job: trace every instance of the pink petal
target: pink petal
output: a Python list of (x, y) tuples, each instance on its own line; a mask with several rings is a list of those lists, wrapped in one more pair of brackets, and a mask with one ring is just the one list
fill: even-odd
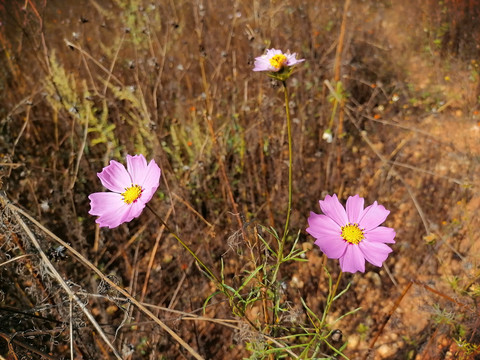
[(339, 236), (331, 235), (325, 235), (320, 237), (314, 242), (327, 257), (332, 259), (336, 259), (341, 258), (344, 254), (348, 245), (349, 244)]
[(131, 186), (132, 180), (130, 176), (124, 166), (120, 163), (114, 160), (111, 160), (109, 165), (104, 168), (101, 173), (97, 173), (97, 175), (101, 181), (103, 186), (107, 188), (108, 190), (120, 193), (124, 192), (125, 188)]
[(276, 55), (283, 54), (283, 52), (281, 50), (272, 48), (273, 49), (267, 49), (266, 54), (265, 56), (270, 59), (274, 56)]
[(90, 215), (98, 216), (103, 214), (107, 212), (115, 211), (124, 204), (121, 194), (112, 192), (96, 192), (98, 193), (93, 193), (89, 195), (90, 204), (91, 208), (89, 212)]
[(347, 214), (345, 210), (339, 201), (336, 194), (332, 195), (334, 196), (327, 195), (323, 201), (321, 200), (319, 201), (321, 209), (325, 215), (333, 219), (340, 227), (345, 226), (348, 222)]
[(123, 219), (125, 215), (129, 210), (129, 206), (122, 200), (122, 196), (120, 194), (111, 192), (100, 192), (98, 193), (94, 193), (89, 196), (91, 208), (89, 212), (90, 215), (99, 216), (96, 221), (101, 227), (115, 228), (124, 222)]
[(328, 258), (339, 259), (345, 251), (347, 244), (341, 237), (341, 229), (333, 220), (325, 215), (321, 215), (311, 212), (308, 220), (309, 226), (306, 230), (309, 234), (316, 238), (315, 244), (319, 247), (321, 251), (325, 253)]
[(365, 199), (361, 198), (358, 194), (354, 196), (350, 196), (347, 200), (346, 205), (346, 209), (348, 220), (351, 223), (358, 224), (360, 216), (363, 211), (364, 207), (364, 200)]
[(296, 59), (296, 53), (291, 54), (287, 53), (284, 54), (281, 50), (275, 49), (267, 49), (265, 54), (261, 56), (256, 58), (253, 71), (264, 71), (277, 72), (281, 70), (281, 68), (276, 68), (271, 65), (270, 61), (273, 56), (278, 55), (285, 55), (287, 59), (285, 65), (288, 66), (293, 66), (301, 62), (305, 61), (305, 59)]
[(383, 223), (387, 217), (390, 212), (389, 210), (386, 210), (384, 206), (380, 205), (375, 201), (374, 203), (366, 208), (365, 209), (360, 217), (359, 222), (360, 227), (368, 231), (373, 229)]
[(311, 212), (308, 221), (309, 226), (306, 230), (308, 233), (317, 238), (324, 235), (332, 235), (341, 236), (341, 228), (330, 218), (328, 216)]
[(159, 181), (161, 173), (161, 170), (153, 159), (148, 165), (144, 156), (140, 155), (133, 156), (127, 155), (127, 168), (132, 178), (133, 184), (142, 186), (143, 192), (141, 196), (141, 200), (146, 203), (150, 200), (157, 189), (159, 185)]
[(381, 267), (383, 262), (387, 259), (388, 255), (393, 250), (385, 244), (378, 242), (371, 242), (364, 240), (358, 245), (363, 254), (364, 257), (367, 261), (376, 266)]
[(369, 242), (390, 243), (395, 243), (394, 239), (396, 235), (396, 233), (393, 228), (392, 228), (380, 226), (375, 228), (364, 233), (365, 237), (365, 239), (369, 241)]
[(363, 273), (365, 270), (365, 259), (363, 254), (358, 245), (349, 244), (346, 249), (344, 256), (340, 258), (339, 263), (340, 261), (340, 266), (343, 272), (347, 272), (354, 273), (358, 271)]
[(306, 60), (304, 59), (296, 59), (296, 53), (292, 53), (294, 54), (286, 54), (287, 58), (287, 66), (293, 66)]
[(257, 57), (255, 60), (254, 67), (253, 71), (276, 71), (279, 69), (274, 68), (270, 63), (270, 59), (268, 58), (264, 55), (265, 56)]
[(253, 71), (262, 71), (279, 72), (277, 71), (281, 70), (276, 68), (271, 65), (270, 61), (272, 57), (279, 54), (283, 54), (281, 50), (273, 49), (267, 49), (266, 54), (256, 58), (255, 60), (254, 67)]
[(127, 169), (132, 179), (132, 183), (135, 185), (141, 185), (144, 181), (146, 175), (147, 161), (143, 155), (134, 155), (136, 156), (127, 155), (126, 157), (127, 165)]
[(145, 206), (146, 202), (142, 201), (141, 202), (141, 197), (139, 200), (133, 203), (128, 205), (128, 209), (125, 213), (124, 211), (122, 218), (121, 217), (122, 223), (127, 222), (129, 222), (135, 218), (136, 218), (141, 215), (142, 212)]
[(156, 191), (159, 186), (161, 173), (161, 169), (158, 166), (154, 160), (151, 160), (147, 167), (145, 174), (145, 178), (141, 184), (140, 184), (144, 190), (141, 198), (144, 203), (148, 203)]

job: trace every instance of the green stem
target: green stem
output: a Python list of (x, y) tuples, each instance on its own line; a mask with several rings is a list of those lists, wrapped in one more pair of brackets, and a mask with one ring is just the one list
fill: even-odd
[(216, 284), (219, 289), (223, 289), (222, 283), (221, 282), (213, 273), (198, 257), (193, 250), (191, 250), (189, 246), (172, 230), (170, 228), (163, 220), (157, 212), (148, 204), (146, 204), (147, 208), (157, 217), (162, 224), (173, 237), (190, 253), (197, 262), (206, 272), (216, 283)]
[(282, 82), (284, 90), (285, 100), (285, 104), (287, 123), (288, 149), (289, 155), (288, 178), (288, 201), (286, 219), (283, 235), (281, 239), (279, 244), (279, 248), (277, 256), (277, 262), (275, 270), (272, 279), (273, 284), (276, 280), (277, 275), (280, 265), (283, 260), (283, 254), (284, 248), (289, 226), (292, 203), (293, 163), (292, 137), (291, 122), (290, 112), (289, 105), (289, 96), (287, 87), (285, 79)]
[(333, 127), (334, 120), (338, 104), (338, 101), (335, 97), (334, 99), (334, 103), (328, 128), (329, 129), (331, 130)]
[(284, 232), (281, 242), (281, 250), (279, 252), (283, 258), (283, 250), (289, 226), (291, 212), (292, 200), (292, 182), (293, 177), (292, 173), (293, 167), (293, 161), (292, 140), (291, 121), (289, 105), (289, 96), (286, 81), (283, 81), (284, 92), (285, 96), (285, 105), (287, 121), (288, 147), (289, 156), (288, 179), (288, 198), (287, 215)]
[(327, 315), (333, 302), (337, 292), (343, 272), (341, 270), (338, 276), (337, 281), (334, 288), (332, 292), (328, 297), (327, 299), (327, 303), (326, 308), (323, 314), (321, 323), (319, 328), (321, 329), (323, 326), (325, 322), (326, 318)]

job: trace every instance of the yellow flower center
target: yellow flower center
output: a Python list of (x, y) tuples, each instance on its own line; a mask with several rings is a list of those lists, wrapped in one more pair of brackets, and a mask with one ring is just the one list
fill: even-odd
[(142, 195), (143, 189), (138, 185), (133, 185), (132, 183), (132, 187), (125, 188), (125, 192), (121, 194), (123, 196), (123, 200), (126, 204), (130, 204), (136, 202), (139, 197), (140, 199), (141, 193)]
[(279, 69), (283, 67), (286, 63), (287, 62), (287, 58), (285, 55), (281, 54), (276, 54), (278, 55), (274, 55), (270, 60), (270, 63), (274, 68)]
[(358, 225), (358, 224), (353, 223), (355, 224), (348, 224), (345, 226), (341, 227), (342, 231), (341, 235), (344, 240), (352, 244), (356, 245), (362, 241), (365, 238), (364, 235), (363, 229), (360, 229)]

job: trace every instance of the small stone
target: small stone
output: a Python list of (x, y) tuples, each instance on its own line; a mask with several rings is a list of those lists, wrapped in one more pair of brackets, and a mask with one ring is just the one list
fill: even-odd
[(313, 244), (310, 242), (304, 242), (303, 244), (302, 242), (302, 247), (303, 251), (309, 251), (313, 249)]
[(356, 334), (354, 334), (348, 337), (348, 348), (351, 349), (357, 349), (360, 342), (360, 335)]
[(385, 358), (395, 355), (396, 351), (396, 348), (386, 344), (382, 344), (377, 350), (377, 353), (382, 359)]

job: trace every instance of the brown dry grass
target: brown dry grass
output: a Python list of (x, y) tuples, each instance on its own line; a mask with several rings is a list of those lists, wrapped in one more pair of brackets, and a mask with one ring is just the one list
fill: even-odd
[[(478, 0), (392, 4), (386, 1), (353, 2), (349, 10), (341, 56), (341, 79), (349, 95), (344, 110), (344, 133), (330, 145), (321, 139), (332, 110), (324, 80), (333, 80), (344, 1), (299, 1), (80, 1), (73, 5), (57, 0), (0, 2), (2, 55), (1, 60), (0, 155), (2, 194), (68, 243), (115, 282), (144, 303), (201, 315), (202, 303), (215, 290), (185, 252), (149, 213), (115, 230), (98, 230), (89, 212), (88, 194), (101, 190), (96, 174), (112, 157), (120, 161), (126, 153), (140, 153), (157, 160), (163, 171), (161, 188), (152, 204), (217, 274), (223, 258), (226, 278), (234, 285), (247, 260), (234, 236), (244, 222), (282, 227), (286, 200), (288, 158), (282, 92), (265, 76), (252, 72), (253, 59), (270, 46), (299, 53), (306, 61), (289, 81), (294, 137), (294, 187), (291, 232), (302, 230), (301, 241), (307, 249), (313, 241), (304, 231), (309, 210), (318, 211), (318, 200), (334, 192), (342, 198), (358, 193), (369, 202), (377, 200), (392, 211), (386, 223), (397, 230), (395, 249), (383, 268), (367, 267), (367, 273), (344, 276), (341, 286), (353, 283), (347, 295), (332, 308), (331, 320), (359, 306), (362, 310), (336, 324), (349, 342), (346, 353), (352, 360), (369, 356), (374, 359), (437, 359), (470, 358), (454, 340), (478, 344), (479, 242), (479, 61)], [(72, 317), (76, 358), (114, 358), (109, 349), (76, 307), (69, 312), (69, 300), (50, 276), (16, 220), (4, 208), (0, 238), (0, 356), (67, 359), (70, 345), (67, 319)], [(115, 298), (117, 294), (68, 252), (58, 252), (58, 244), (27, 220), (51, 261), (92, 313), (105, 332), (125, 359), (190, 358), (188, 353), (141, 312)], [(206, 359), (237, 359), (247, 356), (245, 333), (205, 320), (192, 321), (158, 308), (156, 314)], [(324, 310), (327, 287), (321, 271), (323, 259), (317, 248), (307, 253), (309, 262), (290, 265), (280, 274), (286, 288), (285, 299), (297, 305), (301, 296), (318, 315)], [(225, 301), (214, 301), (205, 313), (211, 319), (233, 318)], [(305, 313), (298, 306), (291, 314), (305, 320)], [(330, 268), (339, 270), (335, 261), (327, 262)]]

